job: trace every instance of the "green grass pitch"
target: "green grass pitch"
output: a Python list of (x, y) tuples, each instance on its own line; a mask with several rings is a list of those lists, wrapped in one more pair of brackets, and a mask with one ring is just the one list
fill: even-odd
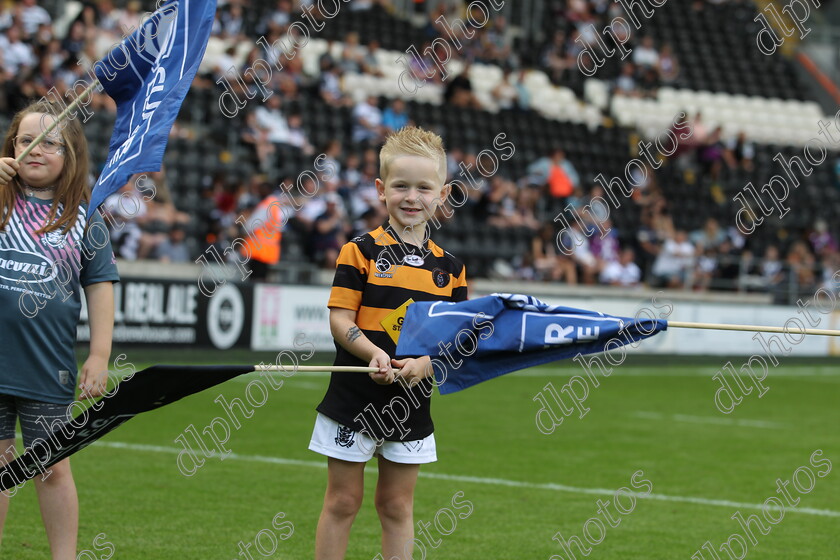
[[(581, 368), (568, 361), (508, 375), (453, 395), (432, 397), (439, 461), (422, 469), (416, 492), (415, 521), (429, 522), (437, 547), (426, 546), (426, 559), (569, 559), (552, 536), (582, 536), (587, 519), (599, 518), (606, 529), (601, 543), (591, 547), (590, 559), (690, 559), (708, 540), (722, 560), (730, 557), (719, 548), (732, 534), (745, 534), (732, 514), (762, 515), (755, 505), (776, 494), (776, 478), (787, 480), (820, 448), (833, 466), (805, 495), (789, 489), (801, 501), (764, 535), (754, 528), (755, 544), (746, 539), (749, 560), (840, 559), (840, 369), (830, 362), (784, 362), (767, 377), (768, 392), (760, 399), (753, 393), (729, 416), (717, 412), (712, 401), (716, 385), (711, 378), (726, 359), (675, 359), (632, 356), (597, 388), (591, 388), (585, 405), (591, 409), (585, 417), (570, 416), (548, 436), (536, 429), (534, 396), (550, 381), (558, 390)], [(326, 481), (325, 458), (306, 450), (318, 403), (326, 388), (327, 376), (301, 373), (290, 378), (232, 435), (228, 445), (236, 456), (210, 459), (190, 478), (181, 474), (176, 465), (177, 437), (190, 423), (200, 430), (223, 411), (212, 399), (242, 397), (250, 374), (132, 420), (71, 459), (80, 501), (79, 551), (90, 550), (79, 559), (107, 558), (110, 542), (114, 559), (240, 559), (239, 544), (261, 540), (264, 551), (276, 540), (276, 553), (265, 555), (252, 545), (251, 558), (312, 559), (315, 529)], [(29, 482), (12, 498), (0, 556), (17, 560), (49, 558), (33, 485)], [(354, 526), (347, 559), (372, 560), (379, 551), (379, 527), (373, 504), (375, 460), (368, 467), (365, 502)], [(595, 501), (613, 501), (612, 492), (630, 485), (634, 471), (652, 483), (652, 499), (637, 499), (633, 511), (623, 516), (608, 506), (618, 526), (610, 527)], [(247, 363), (256, 356), (243, 353), (161, 355), (129, 349), (124, 352), (141, 369), (153, 363)], [(443, 509), (466, 515), (467, 509), (455, 510), (451, 502), (457, 491), (474, 506), (468, 518), (458, 518), (451, 533), (443, 536), (434, 527), (436, 513), (446, 532), (454, 525)], [(292, 536), (271, 526), (280, 512), (295, 527)], [(589, 522), (590, 537), (599, 538), (597, 523)], [(574, 558), (586, 557), (573, 547)], [(705, 551), (702, 560), (715, 560)]]

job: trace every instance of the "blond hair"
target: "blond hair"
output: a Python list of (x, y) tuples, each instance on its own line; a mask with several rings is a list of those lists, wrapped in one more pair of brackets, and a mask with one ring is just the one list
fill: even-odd
[(407, 155), (425, 157), (438, 162), (438, 171), (442, 185), (446, 179), (446, 155), (441, 137), (433, 132), (414, 126), (406, 126), (388, 136), (380, 152), (380, 178), (385, 182), (393, 160), (398, 157)]

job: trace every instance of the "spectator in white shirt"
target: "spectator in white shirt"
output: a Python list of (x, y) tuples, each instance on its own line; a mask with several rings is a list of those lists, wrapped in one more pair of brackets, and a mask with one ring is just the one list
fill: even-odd
[(31, 47), (21, 40), (21, 31), (19, 27), (15, 25), (10, 28), (6, 31), (6, 37), (8, 44), (3, 50), (3, 64), (5, 71), (13, 75), (21, 74), (26, 69), (30, 69), (35, 66), (37, 61)]
[(646, 35), (642, 40), (641, 44), (634, 49), (633, 54), (633, 60), (634, 64), (642, 68), (657, 68), (659, 63), (659, 53), (654, 45), (652, 37)]
[(672, 238), (666, 239), (661, 248), (653, 267), (653, 273), (658, 284), (673, 288), (685, 287), (689, 271), (693, 269), (695, 257), (695, 247), (688, 239), (686, 232), (678, 229)]
[(633, 250), (629, 248), (625, 248), (621, 253), (618, 261), (607, 262), (600, 275), (600, 283), (615, 286), (619, 286), (630, 287), (639, 285), (641, 278), (641, 271), (634, 261), (635, 256)]
[(40, 25), (45, 24), (49, 25), (53, 22), (48, 12), (42, 7), (37, 5), (35, 0), (23, 0), (20, 12), (20, 21), (23, 28), (23, 32), (26, 37), (31, 37), (37, 32)]
[(378, 106), (376, 96), (368, 96), (365, 100), (356, 105), (353, 111), (353, 121), (354, 121), (352, 138), (354, 142), (364, 142), (377, 143), (383, 138), (382, 113)]
[(287, 144), (289, 140), (289, 128), (286, 119), (280, 110), (281, 104), (280, 96), (275, 93), (270, 96), (266, 102), (255, 109), (256, 123), (259, 128), (267, 131), (267, 140), (275, 144)]

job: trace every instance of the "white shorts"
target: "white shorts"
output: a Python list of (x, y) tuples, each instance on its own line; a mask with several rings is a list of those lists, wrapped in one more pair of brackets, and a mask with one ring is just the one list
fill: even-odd
[(437, 461), (434, 433), (423, 439), (403, 442), (393, 441), (382, 441), (377, 443), (375, 439), (344, 426), (320, 413), (318, 413), (309, 447), (313, 451), (334, 458), (352, 462), (367, 462), (376, 454), (392, 462), (407, 464), (423, 464)]

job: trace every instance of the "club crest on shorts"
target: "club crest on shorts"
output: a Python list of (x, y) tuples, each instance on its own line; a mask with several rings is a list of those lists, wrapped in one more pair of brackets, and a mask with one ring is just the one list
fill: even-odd
[(438, 268), (434, 268), (432, 272), (432, 277), (435, 285), (439, 288), (444, 288), (449, 283), (450, 279), (450, 274), (442, 269)]
[(337, 431), (337, 435), (335, 439), (335, 444), (342, 447), (349, 448), (354, 444), (355, 440), (355, 435), (354, 431), (350, 428), (340, 425), (339, 424)]
[(424, 444), (424, 440), (417, 440), (415, 441), (401, 442), (404, 447), (410, 452), (420, 452), (422, 449)]

